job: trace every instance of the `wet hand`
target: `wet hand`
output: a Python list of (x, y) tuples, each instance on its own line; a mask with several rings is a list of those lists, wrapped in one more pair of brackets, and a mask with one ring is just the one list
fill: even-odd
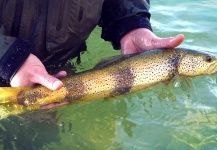
[(154, 33), (149, 30), (145, 28), (140, 28), (131, 31), (122, 38), (120, 42), (121, 44), (121, 53), (124, 54), (131, 54), (145, 51), (153, 49), (162, 48), (173, 48), (179, 45), (183, 42), (184, 38), (184, 34), (180, 34), (174, 37), (162, 38), (157, 37)]
[(54, 76), (48, 74), (43, 64), (42, 63), (35, 55), (31, 54), (30, 54), (26, 61), (24, 63), (15, 75), (11, 81), (11, 83), (10, 83), (12, 87), (25, 86), (30, 86), (38, 84), (40, 84), (46, 87), (51, 90), (57, 90), (61, 88), (63, 84), (58, 78), (60, 78), (65, 76), (68, 74), (64, 71), (61, 71)]

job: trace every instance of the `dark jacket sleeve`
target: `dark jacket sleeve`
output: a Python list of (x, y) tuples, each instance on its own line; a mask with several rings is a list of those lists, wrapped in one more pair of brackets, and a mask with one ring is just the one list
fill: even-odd
[(128, 32), (134, 29), (139, 28), (146, 28), (152, 31), (151, 25), (149, 20), (150, 20), (149, 6), (150, 4), (149, 0), (105, 0), (103, 6), (102, 11), (102, 15), (99, 24), (102, 28), (102, 38), (107, 41), (111, 41), (112, 45), (113, 45), (114, 49), (120, 49), (120, 39)]
[[(30, 44), (22, 39), (16, 38), (16, 39), (12, 37), (0, 36), (0, 41), (1, 39), (0, 45), (1, 43), (0, 49), (1, 53), (0, 58), (0, 77), (1, 81), (8, 83), (10, 83), (11, 80), (15, 74), (21, 66), (25, 61), (29, 55), (31, 51)], [(11, 42), (8, 42), (9, 41)]]
[(8, 36), (4, 34), (4, 29), (2, 25), (2, 17), (3, 0), (0, 0), (0, 43), (0, 78), (1, 82), (10, 83), (10, 81), (14, 75), (18, 70), (27, 58), (31, 52), (30, 43), (19, 38)]

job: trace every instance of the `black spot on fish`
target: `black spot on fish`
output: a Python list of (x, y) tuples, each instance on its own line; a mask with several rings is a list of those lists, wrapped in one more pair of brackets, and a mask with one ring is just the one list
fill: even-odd
[(68, 93), (66, 97), (66, 100), (70, 102), (75, 101), (80, 99), (86, 95), (85, 84), (80, 80), (76, 80), (74, 81), (69, 83), (65, 85), (66, 89), (67, 89)]
[(27, 107), (37, 102), (37, 99), (44, 98), (48, 96), (49, 96), (49, 95), (39, 91), (22, 91), (18, 94), (17, 98), (18, 104), (22, 105), (26, 107)]
[(169, 75), (170, 78), (174, 77), (178, 71), (177, 69), (178, 69), (179, 62), (181, 58), (181, 55), (177, 55), (177, 56), (170, 57), (168, 60), (168, 70), (170, 68), (171, 71)]
[(126, 94), (130, 92), (131, 87), (127, 87), (123, 88), (116, 88), (113, 92), (112, 90), (111, 96), (122, 95), (122, 94)]
[(127, 67), (127, 68), (118, 71), (113, 74), (116, 83), (114, 89), (111, 93), (111, 96), (121, 95), (122, 94), (126, 94), (130, 92), (130, 90), (132, 87), (134, 80), (134, 75), (130, 68)]
[(172, 57), (168, 59), (168, 64), (170, 64), (172, 66), (177, 68), (181, 57), (181, 55), (177, 55), (176, 57)]

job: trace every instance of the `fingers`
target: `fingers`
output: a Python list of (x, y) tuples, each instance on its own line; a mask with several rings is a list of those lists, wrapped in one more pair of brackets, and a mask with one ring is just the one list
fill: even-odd
[(39, 82), (42, 86), (43, 85), (51, 90), (56, 90), (60, 89), (63, 85), (62, 81), (59, 80), (59, 79), (64, 77), (68, 75), (67, 74), (66, 71), (62, 71), (58, 72), (55, 76), (48, 75), (50, 74), (46, 73), (42, 75), (42, 74), (38, 76), (39, 78)]
[(184, 40), (184, 35), (182, 34), (180, 34), (174, 37), (166, 38), (159, 38), (155, 39), (155, 41), (153, 43), (153, 48), (173, 48), (179, 46)]
[(156, 36), (153, 32), (146, 30), (144, 30), (144, 32), (137, 33), (135, 36), (134, 44), (138, 51), (140, 52), (144, 51), (149, 50), (160, 48), (173, 48), (178, 46), (182, 43), (184, 39), (184, 35), (182, 34), (180, 34), (174, 37), (162, 38)]
[(55, 77), (60, 79), (67, 76), (67, 72), (65, 71), (62, 71), (58, 72), (55, 76)]
[(11, 83), (10, 83), (12, 87), (25, 86), (31, 86), (36, 84), (40, 84), (46, 87), (51, 90), (56, 90), (60, 89), (63, 85), (62, 81), (61, 81), (57, 78), (61, 78), (67, 75), (68, 74), (64, 71), (61, 71), (54, 76), (48, 74), (44, 66), (40, 60), (35, 56), (32, 54), (30, 54), (26, 61), (24, 63), (17, 72), (11, 81)]
[(69, 102), (63, 102), (61, 103), (53, 103), (41, 106), (40, 109), (46, 109), (58, 107), (63, 106), (69, 104)]
[(63, 85), (62, 81), (61, 81), (57, 78), (51, 75), (50, 75), (46, 72), (39, 72), (41, 73), (36, 73), (34, 74), (34, 78), (33, 82), (35, 82), (44, 86), (51, 90), (56, 90), (60, 89)]
[(55, 76), (53, 76), (47, 73), (47, 71), (42, 69), (42, 70), (37, 72), (36, 70), (34, 76), (34, 81), (32, 82), (37, 82), (42, 85), (46, 87), (51, 90), (56, 90), (60, 89), (63, 85), (62, 81), (58, 80), (60, 79), (67, 76), (67, 72), (66, 71), (62, 71), (58, 72)]
[(32, 86), (36, 84), (40, 84), (46, 87), (51, 90), (56, 90), (60, 89), (63, 85), (62, 81), (61, 81), (57, 78), (61, 78), (66, 76), (68, 74), (64, 71), (61, 71), (54, 76), (48, 74), (46, 70), (41, 68), (37, 68), (29, 71), (28, 74), (19, 74), (15, 76), (14, 77), (11, 82), (11, 86), (13, 87), (24, 86)]
[(154, 33), (147, 29), (143, 28), (139, 28), (131, 31), (123, 37), (122, 38), (120, 42), (121, 46), (121, 53), (124, 54), (131, 54), (139, 52), (160, 48), (173, 48), (178, 46), (182, 43), (184, 39), (184, 35), (182, 34), (180, 34), (174, 37), (163, 38), (157, 37)]

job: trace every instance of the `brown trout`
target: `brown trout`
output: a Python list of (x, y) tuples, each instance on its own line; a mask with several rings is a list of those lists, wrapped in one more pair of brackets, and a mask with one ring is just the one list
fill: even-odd
[(119, 95), (137, 91), (156, 84), (160, 82), (171, 80), (175, 75), (186, 76), (195, 76), (207, 74), (212, 74), (217, 72), (217, 60), (215, 57), (208, 54), (186, 49), (177, 48), (175, 49), (158, 49), (136, 54), (114, 57), (109, 61), (102, 62), (94, 68), (90, 70), (66, 77), (62, 80), (64, 84), (62, 88), (56, 91), (52, 91), (42, 86), (30, 87), (20, 87), (16, 88), (8, 87), (0, 87), (0, 118), (3, 118), (11, 114), (18, 114), (30, 110), (40, 109), (41, 106), (56, 102), (65, 102), (74, 103), (93, 100), (106, 97), (112, 97)]

